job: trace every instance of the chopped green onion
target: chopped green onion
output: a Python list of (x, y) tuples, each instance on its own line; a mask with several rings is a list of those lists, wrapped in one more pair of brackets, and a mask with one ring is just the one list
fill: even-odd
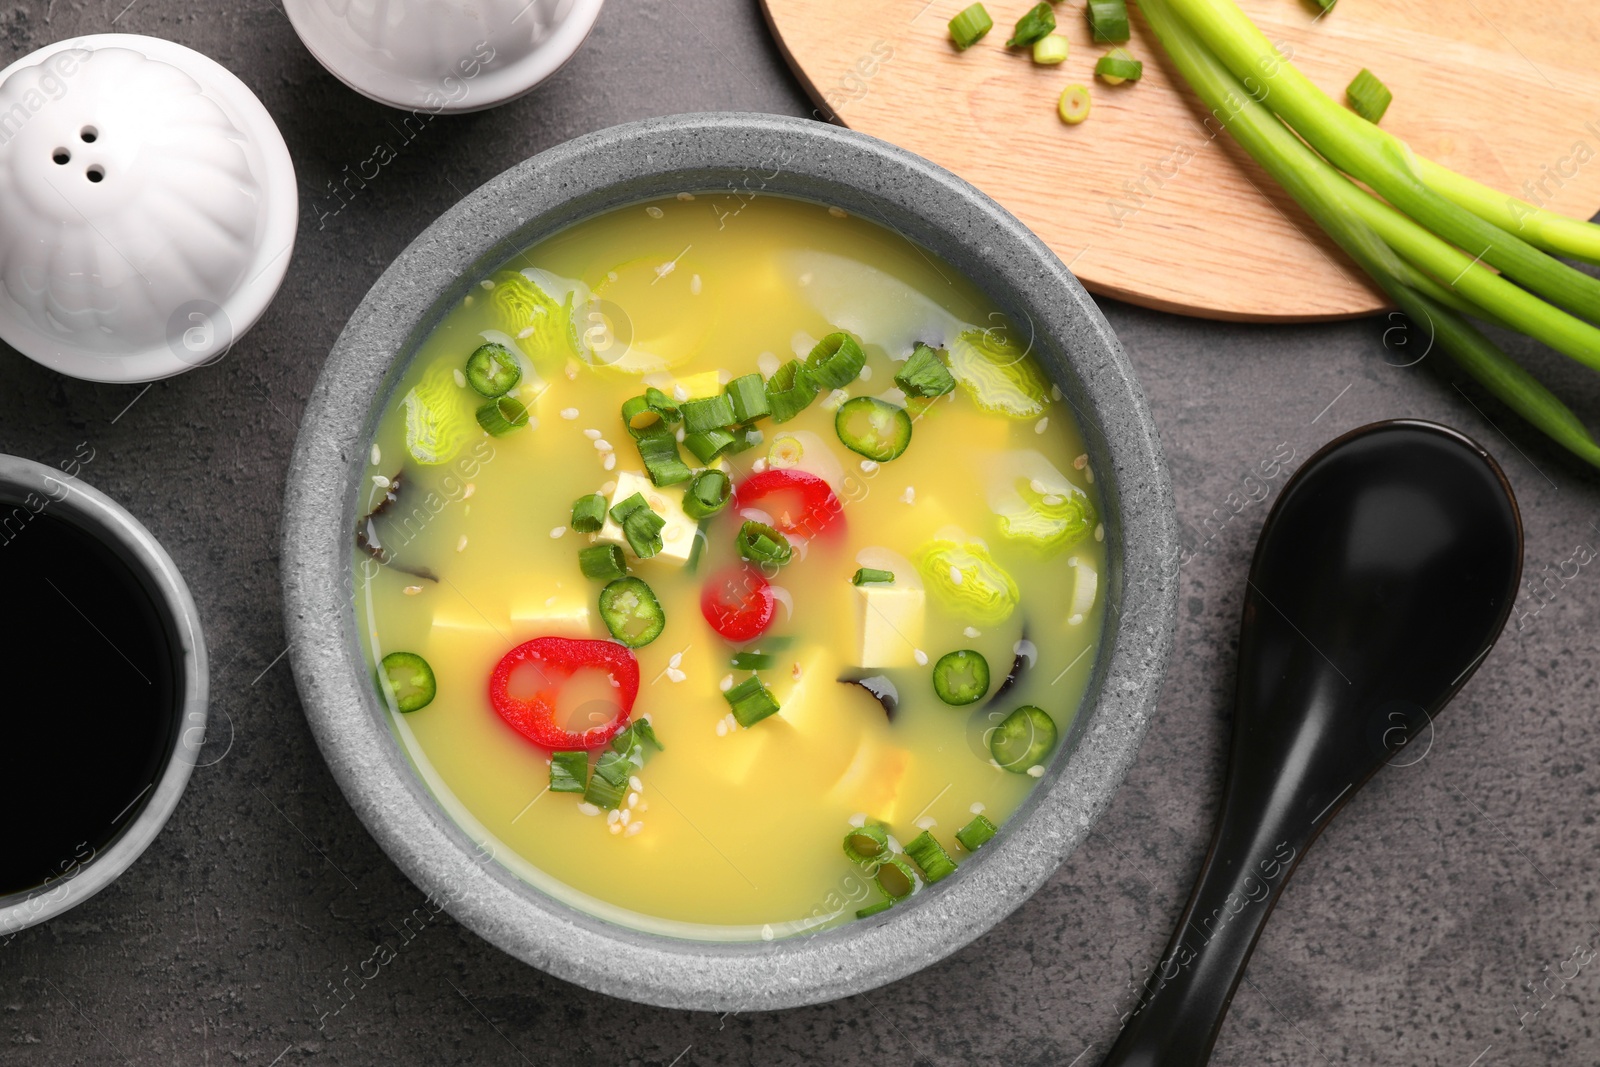
[(1052, 33), (1035, 42), (1032, 47), (1032, 59), (1035, 64), (1044, 65), (1058, 65), (1069, 59), (1070, 45), (1066, 37)]
[(637, 437), (639, 432), (647, 430), (662, 423), (662, 417), (650, 404), (646, 396), (637, 396), (624, 401), (621, 410), (621, 414), (630, 435)]
[(737, 538), (737, 549), (741, 557), (757, 564), (770, 563), (781, 565), (788, 562), (793, 557), (793, 548), (784, 534), (771, 527), (753, 520), (748, 520), (743, 523)]
[(990, 742), (991, 754), (1001, 768), (1016, 773), (1028, 773), (1032, 767), (1041, 765), (1056, 743), (1058, 730), (1049, 715), (1036, 706), (1024, 705), (1012, 712), (994, 729)]
[(434, 698), (437, 691), (437, 683), (430, 665), (422, 656), (408, 652), (391, 652), (381, 659), (380, 687), (399, 712), (408, 713), (425, 708)]
[(1118, 85), (1126, 82), (1139, 80), (1142, 75), (1142, 62), (1134, 59), (1123, 49), (1117, 48), (1101, 57), (1096, 63), (1095, 74), (1109, 85)]
[(875, 879), (880, 887), (891, 900), (897, 901), (910, 895), (916, 885), (916, 874), (907, 863), (898, 857), (889, 857), (877, 869)]
[(731, 708), (736, 721), (743, 727), (750, 727), (780, 710), (780, 706), (757, 676), (752, 676), (729, 689), (724, 695)]
[(469, 357), (466, 364), (465, 375), (472, 388), (483, 396), (491, 399), (504, 395), (520, 381), (522, 375), (517, 359), (504, 345), (490, 341), (478, 347)]
[(1129, 19), (1125, 0), (1088, 0), (1086, 11), (1094, 42), (1126, 43), (1130, 38)]
[(724, 429), (714, 429), (702, 432), (686, 434), (683, 444), (704, 464), (709, 464), (719, 456), (732, 449), (737, 443), (734, 434)]
[(645, 398), (650, 408), (654, 411), (665, 421), (669, 423), (676, 423), (681, 419), (680, 407), (666, 394), (661, 390), (653, 386), (647, 388), (645, 392)]
[(613, 520), (619, 524), (623, 523), (631, 515), (641, 510), (649, 510), (649, 505), (641, 493), (636, 492), (612, 507), (610, 513)]
[(776, 657), (771, 654), (744, 651), (734, 654), (731, 659), (732, 670), (751, 671), (757, 671), (771, 668), (776, 661)]
[(988, 693), (991, 675), (986, 659), (978, 652), (971, 650), (960, 650), (945, 654), (937, 662), (933, 671), (933, 682), (936, 693), (943, 702), (952, 706), (964, 706), (975, 702)]
[(659, 751), (664, 751), (664, 747), (658, 739), (649, 720), (641, 718), (633, 721), (611, 740), (611, 748), (620, 752), (627, 752), (636, 746), (642, 747), (646, 742)]
[(795, 417), (813, 401), (820, 388), (804, 366), (797, 360), (791, 360), (784, 364), (766, 381), (766, 392), (772, 416), (775, 422), (785, 422)]
[(910, 356), (894, 378), (896, 385), (909, 397), (927, 398), (945, 395), (955, 389), (956, 381), (933, 348), (918, 342)]
[(730, 447), (728, 454), (736, 454), (760, 444), (764, 438), (763, 432), (752, 424), (746, 423), (736, 427), (731, 431), (735, 440), (734, 444)]
[(1052, 5), (1047, 2), (1040, 2), (1023, 15), (1016, 24), (1013, 35), (1006, 43), (1007, 47), (1021, 47), (1030, 45), (1052, 33), (1056, 26)]
[(905, 409), (874, 397), (862, 396), (847, 400), (835, 414), (835, 429), (839, 438), (849, 449), (874, 461), (885, 462), (899, 457), (909, 445), (912, 434), (912, 422)]
[(1091, 100), (1088, 88), (1082, 84), (1074, 83), (1064, 88), (1058, 100), (1058, 115), (1064, 123), (1071, 125), (1079, 124), (1086, 120), (1091, 111)]
[(1393, 99), (1392, 93), (1385, 84), (1364, 67), (1350, 83), (1346, 90), (1346, 96), (1351, 110), (1373, 124), (1379, 124)]
[(998, 828), (982, 814), (977, 814), (969, 823), (955, 833), (958, 841), (969, 852), (974, 851), (994, 837)]
[(607, 581), (622, 577), (627, 573), (622, 552), (619, 546), (612, 544), (596, 544), (581, 549), (577, 555), (581, 571), (586, 578)]
[(857, 910), (856, 919), (865, 919), (887, 910), (893, 906), (894, 900), (886, 898)]
[(599, 609), (602, 620), (613, 637), (630, 648), (643, 647), (659, 636), (665, 626), (665, 614), (655, 595), (647, 583), (637, 577), (624, 577), (611, 582), (600, 592)]
[(477, 410), (476, 419), (482, 429), (493, 436), (501, 436), (528, 424), (528, 413), (526, 407), (519, 401), (511, 397), (503, 396), (490, 401)]
[(694, 473), (683, 461), (678, 451), (678, 444), (675, 432), (662, 423), (657, 424), (643, 431), (633, 431), (637, 447), (647, 472), (653, 483), (658, 486), (667, 486), (687, 481)]
[(819, 386), (832, 389), (841, 388), (855, 381), (865, 364), (865, 354), (856, 338), (848, 332), (839, 331), (826, 336), (814, 346), (806, 361), (806, 371)]
[(596, 493), (583, 496), (575, 501), (572, 507), (570, 525), (575, 532), (592, 533), (599, 531), (603, 526), (606, 514), (606, 501), (602, 495)]
[[(629, 778), (643, 766), (642, 746), (635, 745), (623, 750), (611, 749), (602, 753), (595, 766), (594, 773), (612, 785), (620, 787), (626, 786)], [(636, 760), (631, 757), (636, 752), (639, 758)]]
[(691, 434), (729, 427), (737, 421), (732, 404), (726, 394), (720, 394), (716, 396), (686, 401), (682, 407), (685, 432)]
[(720, 470), (705, 470), (696, 475), (684, 493), (683, 510), (688, 517), (699, 520), (722, 510), (731, 499), (731, 481), (727, 474)]
[(589, 778), (584, 794), (584, 800), (602, 809), (614, 809), (619, 807), (627, 790), (625, 781), (619, 785), (609, 781), (597, 773)]
[(660, 553), (664, 545), (660, 534), (665, 525), (665, 519), (649, 509), (633, 514), (621, 524), (624, 536), (630, 548), (639, 559), (649, 559)]
[(853, 585), (859, 586), (870, 583), (883, 584), (892, 584), (896, 578), (892, 571), (872, 568), (859, 568), (851, 580)]
[(952, 40), (958, 50), (966, 50), (988, 33), (993, 26), (993, 22), (982, 3), (975, 3), (964, 9), (949, 21), (949, 29)]
[(585, 793), (589, 775), (588, 755), (586, 751), (552, 752), (550, 768), (549, 787), (552, 792)]
[(867, 823), (858, 828), (852, 828), (843, 838), (843, 846), (846, 856), (859, 863), (866, 863), (876, 861), (890, 852), (887, 832), (881, 825)]
[(743, 423), (749, 423), (770, 414), (770, 407), (766, 396), (764, 381), (758, 373), (752, 373), (733, 379), (725, 388), (725, 395), (729, 398), (736, 421)]
[(930, 831), (925, 830), (905, 846), (905, 852), (917, 865), (922, 871), (926, 882), (932, 885), (955, 872), (956, 865), (945, 850), (932, 835)]

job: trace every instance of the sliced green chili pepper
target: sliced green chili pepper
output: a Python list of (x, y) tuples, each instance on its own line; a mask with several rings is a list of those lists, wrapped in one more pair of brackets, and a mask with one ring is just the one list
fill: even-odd
[(437, 689), (435, 677), (430, 665), (422, 656), (408, 652), (392, 652), (383, 657), (381, 664), (381, 688), (393, 701), (395, 707), (402, 713), (410, 713), (424, 708), (434, 699)]
[(660, 636), (665, 624), (665, 614), (659, 602), (647, 583), (637, 577), (623, 577), (610, 582), (600, 593), (599, 609), (602, 620), (613, 637), (630, 648), (643, 647)]
[(978, 652), (971, 650), (960, 650), (945, 654), (937, 662), (933, 671), (933, 682), (936, 693), (944, 703), (954, 706), (964, 706), (975, 702), (988, 693), (991, 677), (986, 659)]
[(520, 381), (522, 375), (517, 358), (502, 344), (490, 342), (478, 347), (467, 359), (465, 374), (468, 382), (475, 391), (488, 398), (495, 398), (504, 395)]
[(1041, 765), (1056, 743), (1058, 730), (1049, 715), (1036, 706), (1024, 705), (1012, 712), (995, 729), (991, 738), (990, 747), (994, 759), (1003, 769), (1017, 773), (1027, 773), (1032, 767)]
[(912, 433), (912, 422), (905, 409), (873, 397), (861, 396), (846, 401), (838, 410), (835, 417), (836, 434), (847, 448), (874, 461), (887, 462), (900, 456), (909, 445)]

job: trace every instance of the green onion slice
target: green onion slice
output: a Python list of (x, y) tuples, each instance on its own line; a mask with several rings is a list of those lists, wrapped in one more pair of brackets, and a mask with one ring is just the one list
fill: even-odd
[(1052, 5), (1047, 2), (1040, 2), (1023, 15), (1016, 24), (1013, 35), (1006, 43), (1007, 47), (1021, 47), (1031, 45), (1052, 33), (1056, 26)]
[(636, 444), (647, 473), (656, 486), (666, 486), (686, 481), (693, 476), (693, 472), (683, 461), (678, 451), (678, 444), (675, 432), (666, 426), (663, 421), (645, 430), (634, 432)]
[(1088, 0), (1086, 11), (1094, 42), (1126, 43), (1130, 38), (1129, 19), (1125, 0)]
[(949, 21), (950, 37), (958, 50), (966, 50), (988, 33), (993, 26), (993, 22), (982, 3), (975, 3), (964, 9)]
[(658, 751), (664, 751), (664, 747), (657, 737), (649, 720), (641, 718), (633, 721), (612, 739), (610, 747), (617, 751), (628, 752), (636, 746), (641, 748), (646, 742)]
[(622, 552), (619, 546), (612, 544), (597, 544), (581, 549), (578, 554), (580, 569), (586, 578), (607, 581), (622, 577), (627, 573)]
[(652, 558), (662, 550), (664, 544), (660, 534), (665, 525), (665, 520), (649, 508), (632, 514), (621, 523), (624, 537), (633, 553), (640, 559)]
[(698, 520), (718, 512), (727, 505), (731, 497), (731, 478), (722, 470), (704, 470), (697, 474), (685, 491), (683, 502), (684, 513), (691, 518)]
[(616, 784), (596, 773), (589, 778), (584, 794), (584, 800), (602, 809), (614, 809), (619, 807), (627, 790), (627, 783)]
[(991, 754), (1002, 769), (1016, 773), (1026, 773), (1034, 766), (1041, 765), (1056, 743), (1058, 730), (1049, 715), (1036, 706), (1024, 705), (1012, 712), (994, 729), (990, 742)]
[(912, 434), (912, 422), (905, 409), (873, 397), (862, 396), (847, 400), (838, 410), (835, 417), (835, 429), (840, 440), (849, 449), (874, 461), (885, 462), (899, 457), (909, 445)]
[(621, 414), (629, 434), (637, 438), (639, 433), (661, 424), (663, 420), (659, 412), (654, 409), (645, 396), (637, 396), (624, 401), (621, 410)]
[(748, 520), (743, 523), (737, 538), (737, 548), (741, 557), (757, 564), (770, 563), (781, 566), (793, 557), (793, 548), (784, 534), (771, 527), (753, 520)]
[(595, 533), (603, 527), (606, 514), (606, 501), (602, 495), (596, 493), (583, 496), (575, 501), (572, 507), (570, 525), (573, 530), (580, 533)]
[(1354, 112), (1373, 124), (1379, 124), (1394, 97), (1385, 84), (1364, 67), (1350, 83), (1346, 90), (1347, 101)]
[(776, 656), (766, 653), (744, 651), (736, 653), (731, 657), (731, 666), (733, 670), (750, 671), (757, 671), (771, 668), (776, 663)]
[(960, 650), (945, 654), (936, 663), (933, 672), (933, 682), (936, 693), (943, 702), (952, 706), (964, 706), (975, 702), (988, 693), (991, 676), (986, 659), (975, 650)]
[(934, 348), (918, 342), (910, 356), (894, 378), (895, 383), (908, 397), (929, 398), (945, 395), (955, 389), (956, 381)]
[(1082, 84), (1074, 83), (1064, 88), (1058, 100), (1058, 115), (1064, 123), (1071, 125), (1079, 124), (1086, 120), (1091, 111), (1091, 100), (1088, 88)]
[(599, 596), (599, 609), (602, 620), (613, 637), (630, 648), (643, 647), (660, 636), (665, 624), (665, 614), (655, 595), (647, 583), (637, 577), (624, 577), (613, 581), (604, 587)]
[(752, 676), (728, 690), (724, 695), (731, 708), (736, 721), (742, 726), (747, 728), (779, 711), (780, 706), (757, 676)]
[(1034, 43), (1032, 47), (1032, 60), (1036, 65), (1058, 65), (1066, 61), (1070, 54), (1070, 43), (1066, 37), (1052, 33)]
[(795, 417), (813, 401), (819, 392), (819, 387), (806, 368), (797, 360), (790, 360), (781, 366), (766, 383), (766, 392), (772, 416), (775, 422), (785, 422)]
[(519, 400), (506, 396), (502, 396), (488, 402), (477, 410), (476, 419), (482, 429), (493, 436), (501, 436), (526, 425), (528, 421), (528, 413), (526, 408)]
[(552, 752), (550, 770), (549, 787), (552, 792), (585, 793), (588, 780), (588, 755), (586, 751)]
[(866, 584), (892, 584), (895, 579), (894, 572), (886, 570), (871, 568), (859, 568), (851, 580), (853, 585), (860, 586)]
[(887, 831), (880, 825), (868, 823), (858, 828), (853, 828), (844, 836), (843, 846), (846, 856), (859, 863), (868, 863), (876, 861), (890, 853)]
[(490, 342), (478, 347), (469, 357), (466, 364), (465, 375), (472, 388), (480, 394), (491, 399), (504, 395), (520, 381), (522, 376), (517, 358), (502, 344)]
[(820, 387), (832, 389), (841, 388), (855, 381), (865, 364), (865, 354), (856, 338), (848, 332), (838, 331), (826, 336), (814, 346), (806, 361), (806, 371)]
[(702, 432), (685, 434), (684, 446), (704, 464), (709, 464), (719, 456), (733, 449), (737, 442), (735, 435), (724, 429), (714, 429)]
[(925, 830), (905, 846), (905, 852), (923, 872), (924, 880), (931, 885), (956, 872), (956, 865), (947, 852), (932, 835), (930, 831)]
[(912, 868), (903, 860), (896, 856), (886, 859), (877, 869), (875, 879), (880, 887), (891, 900), (897, 901), (911, 894), (916, 885), (916, 875)]
[(712, 397), (688, 400), (682, 406), (685, 432), (690, 434), (701, 433), (715, 429), (724, 429), (737, 422), (732, 403), (726, 394), (720, 394)]
[(749, 423), (770, 414), (770, 408), (766, 395), (764, 382), (758, 373), (752, 373), (733, 379), (725, 388), (725, 393), (731, 405), (736, 421), (743, 423)]
[(887, 910), (893, 906), (894, 902), (892, 899), (884, 899), (864, 907), (857, 910), (856, 915), (856, 919), (864, 919), (880, 913)]
[(1126, 82), (1139, 80), (1142, 75), (1142, 62), (1134, 59), (1123, 49), (1117, 48), (1101, 57), (1096, 64), (1094, 73), (1109, 85), (1118, 85)]
[(956, 832), (957, 841), (969, 852), (974, 851), (994, 837), (998, 828), (982, 814), (978, 814), (965, 826)]
[(626, 787), (629, 777), (642, 768), (643, 762), (642, 746), (634, 745), (622, 750), (612, 748), (602, 753), (596, 764), (594, 774), (615, 786)]
[(422, 656), (408, 652), (393, 652), (384, 656), (381, 662), (380, 685), (385, 695), (401, 713), (410, 713), (426, 707), (435, 697), (437, 690), (436, 680), (432, 668)]

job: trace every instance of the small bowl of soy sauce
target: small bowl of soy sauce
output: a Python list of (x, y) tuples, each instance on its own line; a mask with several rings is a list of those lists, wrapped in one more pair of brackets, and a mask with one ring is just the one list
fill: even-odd
[(205, 648), (196, 606), (174, 563), (145, 527), (110, 498), (57, 468), (0, 454), (0, 578), (6, 591), (11, 671), (0, 710), (0, 809), (8, 825), (0, 855), (0, 945), (28, 927), (67, 911), (109, 885), (142, 854), (171, 815), (204, 746), (208, 688)]

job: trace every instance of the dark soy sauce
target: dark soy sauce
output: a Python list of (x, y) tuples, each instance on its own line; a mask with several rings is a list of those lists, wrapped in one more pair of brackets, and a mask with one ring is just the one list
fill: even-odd
[(7, 680), (0, 690), (0, 809), (8, 825), (0, 840), (0, 896), (36, 888), (47, 881), (71, 876), (113, 842), (149, 801), (173, 745), (176, 731), (177, 665), (163, 616), (129, 566), (92, 536), (46, 510), (25, 519), (31, 509), (0, 502), (0, 588), (5, 589)]

